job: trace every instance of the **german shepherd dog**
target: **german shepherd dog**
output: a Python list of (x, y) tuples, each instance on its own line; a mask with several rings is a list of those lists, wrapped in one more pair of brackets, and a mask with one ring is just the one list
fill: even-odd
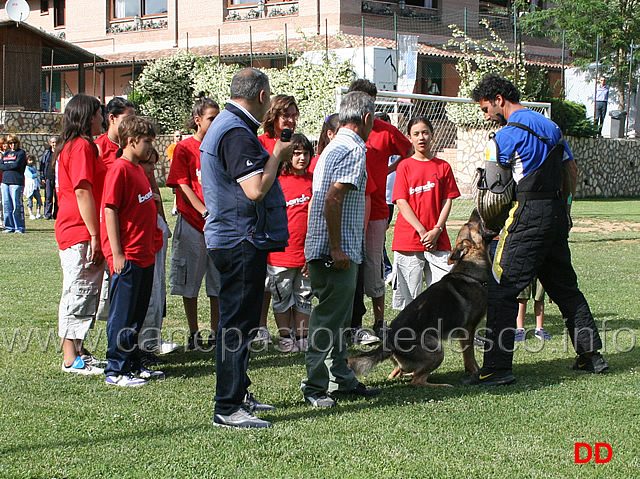
[(448, 339), (457, 339), (461, 342), (464, 365), (466, 373), (476, 373), (479, 368), (475, 359), (473, 343), (476, 327), (487, 312), (487, 290), (491, 275), (491, 261), (489, 255), (489, 246), (496, 233), (485, 229), (478, 213), (475, 209), (469, 220), (460, 230), (453, 250), (448, 260), (449, 264), (454, 264), (453, 269), (438, 282), (433, 284), (408, 305), (390, 324), (384, 332), (382, 345), (376, 349), (350, 358), (349, 366), (358, 376), (371, 371), (377, 363), (391, 358), (396, 365), (388, 379), (393, 379), (404, 373), (413, 373), (412, 386), (432, 385), (447, 386), (428, 382), (429, 375), (440, 366), (444, 358), (444, 348), (442, 342)]

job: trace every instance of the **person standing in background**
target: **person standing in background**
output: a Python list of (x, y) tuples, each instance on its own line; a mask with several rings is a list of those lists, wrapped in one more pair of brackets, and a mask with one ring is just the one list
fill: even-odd
[(41, 184), (45, 191), (44, 215), (45, 219), (56, 219), (58, 210), (57, 198), (55, 190), (55, 176), (51, 174), (52, 155), (55, 150), (58, 138), (57, 136), (51, 136), (49, 139), (48, 146), (41, 159), (40, 168), (40, 172)]
[(24, 174), (27, 162), (25, 151), (20, 148), (20, 141), (16, 135), (11, 134), (7, 136), (7, 143), (10, 149), (3, 153), (0, 163), (0, 169), (3, 173), (1, 186), (2, 192), (3, 212), (5, 229), (4, 232), (25, 233), (25, 227), (24, 208), (22, 199), (24, 187)]
[(601, 135), (602, 128), (606, 115), (607, 108), (608, 104), (608, 99), (610, 87), (605, 84), (606, 80), (604, 76), (599, 77), (599, 83), (596, 88), (596, 107), (595, 122), (598, 127), (598, 134)]

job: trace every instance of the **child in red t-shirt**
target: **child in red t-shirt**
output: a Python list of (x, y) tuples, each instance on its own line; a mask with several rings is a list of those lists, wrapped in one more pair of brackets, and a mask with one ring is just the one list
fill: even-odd
[(393, 241), (395, 279), (392, 305), (394, 309), (401, 310), (423, 291), (423, 279), (427, 286), (440, 280), (451, 268), (448, 262), (451, 246), (446, 230), (446, 222), (451, 209), (452, 199), (460, 196), (451, 167), (447, 162), (434, 156), (430, 149), (433, 136), (433, 128), (427, 117), (415, 117), (409, 121), (408, 127), (409, 135), (415, 151), (413, 156), (405, 159), (400, 163), (397, 169), (392, 198), (399, 210), (396, 222)]
[[(178, 143), (173, 152), (173, 159), (167, 181), (167, 186), (175, 188), (178, 216), (173, 235), (169, 279), (171, 295), (183, 296), (183, 303), (189, 330), (187, 349), (211, 352), (215, 348), (219, 319), (219, 274), (207, 252), (203, 231), (208, 212), (204, 203), (201, 180), (200, 153), (200, 146), (211, 124), (220, 111), (219, 106), (213, 99), (206, 97), (202, 92), (192, 107), (192, 117), (187, 127), (196, 131), (194, 135)], [(198, 298), (201, 285), (206, 274), (206, 291), (210, 304), (210, 329), (207, 345), (198, 324)]]
[(143, 168), (138, 163), (149, 158), (155, 133), (153, 125), (147, 120), (140, 117), (128, 116), (121, 121), (118, 131), (123, 155), (112, 163), (107, 173), (103, 193), (101, 231), (102, 245), (111, 273), (111, 301), (107, 323), (107, 352), (106, 385), (139, 386), (146, 384), (147, 379), (165, 377), (161, 371), (151, 371), (142, 366), (138, 338), (148, 307), (153, 283), (155, 255), (160, 248), (158, 239), (162, 234), (157, 225), (157, 210), (152, 189)]
[(280, 332), (280, 347), (282, 352), (306, 351), (308, 322), (311, 309), (312, 292), (306, 269), (306, 262), (304, 254), (304, 247), (307, 230), (308, 209), (312, 194), (312, 175), (307, 169), (313, 153), (313, 145), (303, 134), (294, 134), (291, 139), (294, 148), (292, 159), (284, 163), (282, 173), (279, 179), (286, 201), (289, 235), (289, 243), (284, 252), (273, 252), (269, 254), (267, 270), (269, 290), (271, 291), (275, 320)]

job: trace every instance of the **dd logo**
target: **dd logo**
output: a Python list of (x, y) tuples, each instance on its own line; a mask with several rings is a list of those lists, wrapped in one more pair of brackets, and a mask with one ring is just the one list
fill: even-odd
[[(594, 454), (593, 449), (595, 449), (595, 463), (607, 463), (611, 460), (612, 456), (612, 450), (611, 446), (607, 443), (596, 443), (592, 450), (592, 448), (589, 444), (585, 443), (575, 443), (575, 463), (577, 464), (588, 463), (592, 458)], [(607, 451), (607, 457), (601, 457), (600, 452), (601, 448), (605, 448)], [(586, 449), (587, 453), (586, 457), (582, 458), (580, 456), (580, 449)]]

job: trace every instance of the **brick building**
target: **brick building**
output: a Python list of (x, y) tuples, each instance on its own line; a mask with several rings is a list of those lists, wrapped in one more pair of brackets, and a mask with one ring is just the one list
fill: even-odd
[[(147, 61), (174, 54), (178, 49), (187, 49), (197, 54), (216, 56), (223, 62), (266, 67), (279, 67), (292, 60), (294, 53), (326, 49), (336, 51), (352, 60), (358, 75), (374, 79), (385, 89), (395, 89), (393, 78), (385, 83), (379, 77), (393, 62), (376, 62), (380, 52), (392, 61), (398, 35), (417, 35), (418, 45), (417, 76), (414, 91), (418, 93), (439, 92), (444, 95), (456, 96), (459, 82), (455, 67), (457, 53), (443, 47), (452, 36), (447, 25), (456, 24), (471, 34), (483, 35), (478, 25), (479, 18), (487, 18), (494, 29), (507, 39), (514, 38), (512, 16), (504, 6), (507, 1), (417, 0), (391, 0), (387, 2), (371, 0), (28, 0), (31, 11), (28, 23), (91, 52), (105, 60), (84, 64), (84, 83), (76, 65), (44, 67), (42, 91), (49, 80), (57, 108), (61, 109), (65, 100), (82, 89), (107, 101), (111, 96), (127, 94), (131, 79), (138, 75)], [(526, 58), (531, 66), (542, 66), (550, 72), (550, 83), (554, 84), (560, 77), (560, 48), (539, 39), (524, 39)], [(0, 20), (7, 18), (3, 7), (0, 11)]]

